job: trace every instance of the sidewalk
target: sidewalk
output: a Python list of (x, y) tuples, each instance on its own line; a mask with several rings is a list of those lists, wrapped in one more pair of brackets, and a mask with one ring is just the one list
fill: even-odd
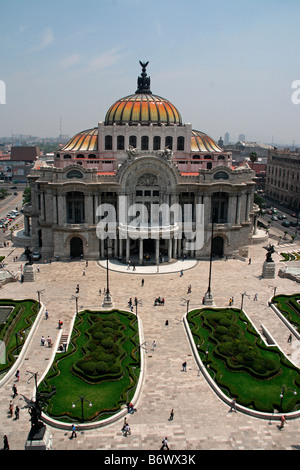
[[(143, 307), (139, 306), (138, 314), (142, 323), (147, 349), (145, 356), (145, 380), (137, 406), (138, 411), (127, 418), (131, 428), (131, 436), (124, 437), (121, 431), (122, 420), (107, 427), (77, 433), (77, 439), (70, 439), (71, 432), (51, 428), (54, 450), (91, 449), (122, 450), (159, 450), (162, 438), (167, 436), (171, 450), (248, 450), (298, 449), (300, 439), (299, 420), (288, 420), (283, 431), (279, 431), (277, 422), (262, 420), (239, 413), (230, 413), (228, 408), (213, 392), (196, 366), (181, 320), (186, 311), (186, 300), (190, 300), (189, 309), (201, 307), (201, 300), (208, 287), (209, 261), (201, 261), (191, 266), (180, 277), (180, 271), (162, 272), (154, 276), (149, 273), (127, 270), (127, 266), (120, 272), (110, 270), (110, 291), (116, 308), (127, 309), (127, 299), (137, 297), (143, 300)], [(34, 384), (33, 379), (29, 383), (25, 371), (38, 372), (40, 377), (51, 360), (52, 350), (40, 346), (40, 337), (50, 335), (54, 342), (58, 337), (58, 319), (63, 320), (63, 334), (68, 334), (75, 309), (75, 301), (70, 299), (79, 283), (79, 308), (101, 308), (103, 297), (98, 290), (106, 287), (106, 266), (90, 260), (84, 277), (82, 273), (85, 263), (79, 261), (66, 263), (40, 264), (40, 272), (35, 283), (8, 283), (0, 292), (1, 298), (37, 298), (37, 290), (44, 290), (41, 300), (49, 311), (49, 320), (42, 319), (22, 365), (18, 392), (32, 397)], [(216, 260), (212, 266), (212, 291), (216, 306), (226, 306), (230, 297), (234, 296), (234, 306), (240, 306), (242, 293), (247, 292), (248, 296), (244, 296), (244, 309), (259, 331), (263, 323), (274, 339), (290, 358), (300, 366), (300, 346), (297, 340), (287, 343), (289, 332), (268, 305), (268, 299), (272, 296), (275, 285), (278, 293), (299, 293), (299, 285), (287, 279), (276, 278), (272, 280), (260, 278), (266, 253), (262, 244), (250, 246), (251, 265), (237, 260)], [(23, 449), (30, 427), (29, 416), (20, 395), (13, 400), (21, 409), (19, 421), (8, 417), (8, 408), (14, 379), (0, 391), (0, 433), (7, 434), (11, 449)], [(165, 297), (165, 306), (153, 306), (153, 300), (158, 296)], [(171, 408), (175, 409), (174, 420), (168, 421)], [(275, 254), (273, 258), (278, 269), (280, 256)], [(187, 372), (182, 371), (183, 361), (187, 361)], [(157, 345), (154, 352), (151, 345), (154, 339)], [(15, 267), (13, 261), (8, 260), (8, 267)], [(192, 292), (188, 295), (187, 288), (192, 285)], [(258, 300), (252, 301), (257, 292)], [(140, 282), (144, 278), (144, 287)]]

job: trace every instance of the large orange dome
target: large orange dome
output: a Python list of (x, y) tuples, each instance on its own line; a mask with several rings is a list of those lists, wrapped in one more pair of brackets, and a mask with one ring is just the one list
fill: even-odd
[(109, 109), (106, 115), (105, 121), (105, 125), (110, 125), (114, 124), (121, 125), (127, 124), (131, 125), (135, 125), (139, 124), (144, 125), (159, 125), (163, 124), (170, 125), (182, 125), (182, 120), (180, 114), (174, 105), (164, 98), (153, 94), (150, 89), (150, 77), (147, 76), (146, 69), (148, 63), (139, 62), (142, 67), (142, 72), (140, 77), (138, 77), (137, 83), (138, 85), (136, 93), (120, 99), (113, 104)]
[(119, 125), (129, 124), (130, 125), (136, 125), (140, 123), (142, 125), (148, 125), (152, 123), (154, 125), (162, 125), (160, 124), (172, 125), (177, 124), (182, 126), (182, 120), (179, 112), (174, 105), (167, 100), (151, 93), (137, 93), (120, 99), (111, 106), (106, 114), (105, 125), (111, 125), (115, 123)]

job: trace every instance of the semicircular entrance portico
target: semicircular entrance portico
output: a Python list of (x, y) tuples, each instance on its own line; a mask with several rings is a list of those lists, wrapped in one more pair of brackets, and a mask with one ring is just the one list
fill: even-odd
[(119, 223), (119, 240), (120, 254), (123, 258), (125, 253), (126, 261), (135, 259), (140, 264), (151, 262), (160, 263), (178, 255), (176, 232), (178, 232), (177, 217), (172, 208), (176, 207), (177, 200), (175, 196), (177, 180), (173, 165), (156, 157), (139, 157), (127, 167), (121, 179), (128, 209), (126, 214), (123, 218), (123, 223)]

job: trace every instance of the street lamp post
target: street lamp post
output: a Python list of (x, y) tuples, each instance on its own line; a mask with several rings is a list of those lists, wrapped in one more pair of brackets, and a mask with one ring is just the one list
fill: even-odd
[(243, 308), (244, 296), (247, 296), (249, 298), (250, 296), (245, 292), (241, 294), (241, 306), (240, 310), (243, 311)]
[(282, 389), (281, 393), (280, 394), (280, 399), (281, 399), (280, 404), (280, 408), (282, 411), (282, 407), (284, 395), (286, 390), (292, 391), (294, 395), (298, 395), (297, 394), (296, 390), (283, 386)]
[(76, 309), (76, 315), (78, 315), (78, 300), (79, 296), (72, 295), (70, 300), (71, 300), (75, 299)]
[(142, 299), (137, 300), (135, 301), (136, 311), (136, 318), (138, 318), (138, 305), (139, 303), (142, 307)]
[(108, 258), (108, 241), (107, 239), (106, 256), (106, 291), (105, 293), (103, 302), (102, 307), (107, 308), (112, 308), (113, 305), (112, 300), (112, 299), (109, 288), (109, 277)]
[(76, 403), (80, 401), (81, 403), (81, 411), (82, 417), (81, 416), (82, 423), (84, 420), (84, 401), (88, 403), (90, 408), (92, 405), (92, 403), (88, 400), (84, 397), (86, 396), (80, 396), (79, 399), (72, 403), (72, 408), (74, 408), (76, 407)]
[[(211, 290), (212, 267), (213, 253), (213, 247), (214, 227), (214, 220), (215, 214), (213, 208), (211, 214), (212, 220), (211, 240), (210, 251), (210, 255), (209, 274), (209, 282), (207, 292), (205, 293), (204, 300), (204, 305), (213, 305), (213, 296)], [(213, 199), (212, 201), (212, 207), (213, 205)]]

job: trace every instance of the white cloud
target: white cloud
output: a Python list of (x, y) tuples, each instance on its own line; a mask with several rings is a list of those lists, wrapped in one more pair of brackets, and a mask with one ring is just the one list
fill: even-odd
[(122, 56), (119, 52), (120, 48), (115, 48), (105, 52), (91, 60), (89, 63), (89, 69), (92, 70), (103, 70), (108, 68), (114, 65)]
[(60, 63), (61, 67), (61, 68), (66, 69), (78, 64), (80, 61), (81, 63), (82, 58), (79, 54), (75, 53), (74, 53), (62, 59)]
[(31, 51), (39, 51), (49, 46), (54, 40), (54, 34), (51, 28), (49, 27), (43, 30), (41, 39), (40, 39), (39, 43), (31, 48)]

